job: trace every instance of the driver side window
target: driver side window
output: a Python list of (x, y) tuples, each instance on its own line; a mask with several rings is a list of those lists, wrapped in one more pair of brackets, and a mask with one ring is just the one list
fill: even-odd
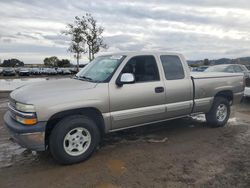
[(122, 73), (130, 73), (134, 74), (136, 83), (143, 82), (158, 81), (160, 80), (159, 75), (159, 73), (156, 61), (154, 57), (155, 56), (148, 55), (146, 56), (137, 56), (130, 59), (125, 66), (122, 71)]

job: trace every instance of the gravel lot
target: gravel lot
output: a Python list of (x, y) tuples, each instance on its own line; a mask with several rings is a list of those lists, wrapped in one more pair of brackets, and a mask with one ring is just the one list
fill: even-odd
[(134, 187), (201, 187), (250, 187), (250, 100), (246, 100), (241, 104), (234, 107), (232, 115), (226, 127), (213, 129), (205, 126), (203, 115), (148, 126), (110, 134), (106, 136), (102, 145), (98, 151), (87, 161), (79, 164), (68, 166), (61, 166), (54, 162), (49, 153), (38, 153), (27, 151), (11, 141), (7, 132), (3, 125), (2, 117), (6, 109), (7, 98), (0, 98), (0, 187), (93, 187), (101, 188)]

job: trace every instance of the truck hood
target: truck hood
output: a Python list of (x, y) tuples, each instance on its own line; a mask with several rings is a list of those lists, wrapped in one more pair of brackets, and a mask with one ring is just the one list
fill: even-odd
[(53, 96), (56, 100), (56, 97), (64, 95), (67, 96), (77, 91), (84, 90), (86, 90), (94, 88), (97, 84), (98, 83), (95, 83), (84, 81), (69, 78), (67, 79), (49, 80), (35, 83), (24, 86), (21, 87), (16, 89), (10, 94), (11, 98), (15, 100), (16, 101), (27, 104), (34, 104), (34, 102), (40, 99), (53, 98)]

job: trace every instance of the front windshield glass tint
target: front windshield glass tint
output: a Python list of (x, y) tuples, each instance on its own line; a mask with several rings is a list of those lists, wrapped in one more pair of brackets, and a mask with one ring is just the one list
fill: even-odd
[(113, 74), (120, 64), (124, 58), (126, 56), (102, 56), (98, 57), (92, 61), (77, 74), (76, 77), (77, 78), (90, 81), (97, 82), (105, 82), (109, 81)]

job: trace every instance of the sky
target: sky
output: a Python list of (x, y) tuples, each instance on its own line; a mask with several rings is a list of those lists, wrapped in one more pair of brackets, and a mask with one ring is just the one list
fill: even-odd
[[(224, 57), (231, 58), (250, 56), (250, 5), (249, 0), (161, 0), (139, 0), (135, 1), (129, 0), (90, 0), (88, 1), (82, 0), (0, 0), (0, 59), (18, 58), (25, 63), (43, 63), (44, 57), (55, 56), (70, 59), (73, 64), (75, 61), (73, 55), (67, 51), (70, 42), (70, 38), (61, 34), (68, 23), (73, 23), (75, 16), (81, 16), (88, 12), (97, 19), (99, 25), (105, 28), (103, 35), (105, 41), (109, 47), (107, 50), (103, 50), (100, 54), (105, 53), (127, 51), (166, 51), (183, 53), (188, 60), (195, 60), (208, 58), (215, 59)], [(87, 54), (81, 59), (81, 63), (87, 63)]]

